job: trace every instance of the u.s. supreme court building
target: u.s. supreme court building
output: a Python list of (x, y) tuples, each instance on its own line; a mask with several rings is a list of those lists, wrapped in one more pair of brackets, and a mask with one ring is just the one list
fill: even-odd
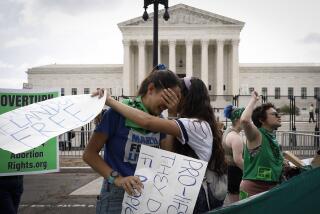
[[(211, 95), (248, 95), (251, 90), (256, 89), (260, 94), (278, 97), (292, 95), (304, 97), (320, 95), (320, 63), (313, 63), (239, 64), (239, 49), (240, 35), (245, 23), (237, 20), (182, 4), (170, 6), (170, 19), (166, 21), (159, 17), (159, 62), (166, 64), (169, 68), (180, 76), (195, 76), (201, 78), (206, 84)], [(69, 65), (59, 64), (45, 65), (28, 69), (28, 83), (34, 88), (60, 88), (63, 95), (90, 93), (98, 88), (112, 88), (113, 95), (135, 95), (140, 83), (152, 68), (153, 13), (146, 22), (140, 16), (117, 24), (123, 36), (123, 47), (124, 53), (123, 64), (75, 64)], [(162, 18), (163, 9), (158, 15)]]

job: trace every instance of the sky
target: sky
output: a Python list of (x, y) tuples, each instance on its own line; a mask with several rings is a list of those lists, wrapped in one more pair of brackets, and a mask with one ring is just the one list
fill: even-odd
[[(123, 64), (123, 56), (122, 35), (116, 24), (137, 17), (141, 17), (144, 11), (143, 6), (143, 0), (0, 0), (0, 88), (22, 88), (22, 83), (27, 81), (26, 70), (30, 68), (50, 64)], [(169, 7), (181, 3), (244, 22), (245, 25), (240, 35), (239, 58), (240, 63), (320, 63), (320, 0), (169, 0)], [(153, 7), (149, 5), (148, 12), (153, 12)]]

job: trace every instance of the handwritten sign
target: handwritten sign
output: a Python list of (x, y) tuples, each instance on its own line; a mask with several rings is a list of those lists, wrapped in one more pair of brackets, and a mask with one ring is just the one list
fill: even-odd
[(144, 186), (143, 193), (133, 196), (125, 194), (122, 206), (122, 214), (147, 213), (166, 213), (170, 214), (183, 213), (193, 213), (194, 206), (201, 186), (207, 165), (207, 162), (170, 152), (143, 145), (142, 144), (135, 175), (139, 177)]
[[(27, 151), (39, 146), (48, 140), (61, 134), (90, 122), (102, 109), (104, 105), (106, 96), (100, 99), (97, 97), (90, 97), (92, 96), (87, 94), (85, 95), (76, 95), (59, 97), (28, 105), (5, 113), (0, 115), (0, 148), (11, 152), (15, 154)], [(25, 100), (21, 96), (18, 100), (18, 97), (4, 98), (0, 97), (1, 102), (12, 102), (14, 101), (23, 104)]]

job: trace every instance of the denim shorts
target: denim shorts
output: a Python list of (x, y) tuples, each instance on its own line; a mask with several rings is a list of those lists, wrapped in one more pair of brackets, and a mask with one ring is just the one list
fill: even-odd
[(122, 209), (122, 203), (124, 196), (125, 191), (121, 188), (117, 187), (113, 184), (109, 184), (106, 179), (104, 179), (100, 194), (97, 199), (96, 214), (120, 214)]

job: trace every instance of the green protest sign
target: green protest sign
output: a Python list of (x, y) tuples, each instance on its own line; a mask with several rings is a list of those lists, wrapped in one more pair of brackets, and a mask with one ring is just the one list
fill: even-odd
[[(59, 153), (57, 140), (56, 136), (45, 143), (38, 147), (22, 153), (14, 154), (6, 150), (0, 149), (0, 176), (13, 175), (33, 174), (55, 172), (59, 170)], [(56, 90), (22, 90), (4, 89), (0, 89), (0, 114), (2, 114), (20, 107), (26, 106), (30, 104), (38, 102), (57, 97), (59, 96), (59, 92)], [(0, 125), (0, 132), (6, 132), (4, 128), (5, 124)], [(2, 145), (6, 142), (0, 142)]]

